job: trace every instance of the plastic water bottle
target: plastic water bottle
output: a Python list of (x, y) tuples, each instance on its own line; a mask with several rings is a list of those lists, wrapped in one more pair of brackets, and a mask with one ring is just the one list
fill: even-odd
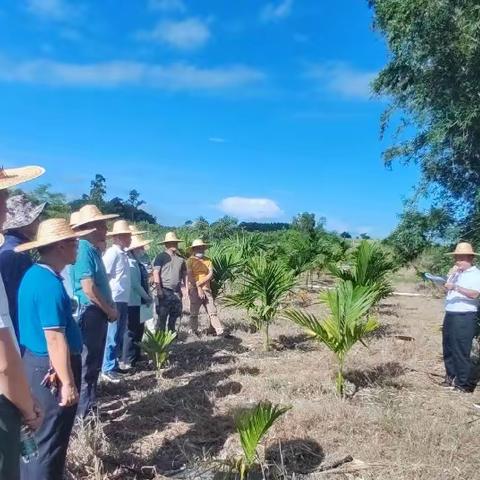
[(33, 434), (29, 427), (27, 425), (23, 425), (21, 429), (20, 441), (21, 451), (21, 457), (24, 463), (28, 463), (34, 459), (38, 458), (38, 446)]

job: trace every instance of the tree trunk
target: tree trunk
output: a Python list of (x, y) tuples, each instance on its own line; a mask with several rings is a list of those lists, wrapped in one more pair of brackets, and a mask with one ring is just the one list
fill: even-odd
[(265, 332), (264, 345), (264, 349), (265, 351), (269, 351), (270, 349), (269, 328), (269, 323), (265, 323)]

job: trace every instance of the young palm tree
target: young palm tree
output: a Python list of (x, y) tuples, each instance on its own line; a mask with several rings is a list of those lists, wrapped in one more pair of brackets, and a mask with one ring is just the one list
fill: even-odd
[(168, 331), (160, 330), (153, 332), (149, 330), (146, 330), (145, 335), (146, 339), (140, 345), (147, 354), (154, 364), (155, 368), (158, 370), (162, 369), (169, 357), (170, 351), (170, 346), (176, 337), (176, 333)]
[(253, 467), (258, 464), (258, 459), (257, 448), (261, 440), (276, 421), (292, 407), (288, 407), (275, 406), (267, 402), (258, 403), (256, 407), (240, 416), (236, 420), (236, 429), (240, 436), (240, 440), (243, 452), (243, 457), (229, 460), (225, 463), (240, 476), (240, 480), (245, 480)]
[(353, 253), (351, 264), (343, 268), (333, 264), (329, 265), (329, 269), (332, 274), (338, 278), (345, 281), (350, 281), (355, 286), (363, 286), (373, 288), (377, 293), (375, 303), (389, 295), (392, 291), (388, 276), (395, 268), (394, 262), (390, 259), (385, 251), (376, 243), (364, 240)]
[(282, 302), (295, 285), (295, 278), (292, 272), (282, 263), (269, 261), (263, 256), (251, 258), (247, 263), (241, 276), (240, 281), (241, 286), (239, 292), (226, 297), (226, 305), (245, 308), (249, 314), (255, 326), (259, 329), (263, 328), (265, 335), (264, 350), (269, 350), (270, 343), (269, 336), (269, 326), (276, 316)]
[(223, 245), (224, 246), (214, 246), (210, 249), (209, 254), (213, 267), (213, 278), (211, 284), (212, 294), (215, 299), (219, 295), (224, 292), (227, 283), (232, 281), (235, 277), (242, 265), (242, 261), (238, 252)]
[(321, 295), (322, 302), (330, 308), (330, 316), (322, 321), (312, 314), (298, 310), (291, 309), (284, 312), (285, 316), (304, 328), (309, 335), (326, 345), (336, 356), (338, 367), (336, 382), (337, 390), (340, 395), (344, 394), (344, 368), (346, 357), (351, 348), (359, 341), (363, 343), (364, 336), (377, 329), (379, 325), (376, 319), (367, 315), (376, 300), (377, 292), (369, 287), (355, 286), (349, 281), (341, 281), (336, 288)]

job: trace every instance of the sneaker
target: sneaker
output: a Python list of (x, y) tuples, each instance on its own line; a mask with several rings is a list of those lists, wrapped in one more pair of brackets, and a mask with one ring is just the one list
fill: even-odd
[(446, 377), (443, 381), (443, 382), (439, 384), (441, 387), (449, 389), (453, 389), (454, 388), (453, 381), (452, 379)]
[(473, 389), (469, 388), (465, 388), (457, 386), (453, 386), (455, 387), (451, 390), (454, 392), (462, 394), (473, 394)]
[(121, 374), (128, 372), (129, 372), (134, 368), (132, 364), (120, 362), (119, 365), (119, 367), (116, 371)]
[(109, 383), (113, 383), (115, 384), (120, 383), (121, 379), (120, 375), (115, 371), (112, 371), (108, 372), (102, 372), (101, 375), (101, 379), (106, 382)]

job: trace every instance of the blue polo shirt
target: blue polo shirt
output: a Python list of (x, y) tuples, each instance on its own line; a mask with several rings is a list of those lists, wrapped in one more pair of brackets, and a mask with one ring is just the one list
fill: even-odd
[(19, 287), (22, 279), (27, 270), (32, 266), (33, 262), (28, 253), (18, 253), (14, 251), (15, 247), (21, 244), (30, 241), (18, 232), (6, 232), (4, 244), (0, 248), (0, 272), (5, 286), (5, 290), (7, 295), (10, 314), (16, 335), (18, 336), (18, 305), (17, 300)]
[(47, 266), (36, 264), (27, 271), (22, 280), (19, 291), (19, 308), (18, 313), (20, 340), (21, 346), (40, 356), (48, 356), (48, 350), (44, 330), (55, 328), (64, 329), (66, 339), (71, 354), (79, 354), (82, 350), (82, 339), (80, 330), (72, 315), (71, 301), (63, 285), (63, 278)]
[(79, 243), (76, 262), (70, 267), (70, 276), (74, 296), (77, 297), (81, 305), (91, 305), (92, 303), (84, 293), (81, 285), (81, 281), (88, 278), (92, 279), (94, 284), (99, 290), (104, 299), (108, 302), (113, 304), (112, 299), (112, 295), (106, 270), (99, 251), (92, 243), (82, 238)]

